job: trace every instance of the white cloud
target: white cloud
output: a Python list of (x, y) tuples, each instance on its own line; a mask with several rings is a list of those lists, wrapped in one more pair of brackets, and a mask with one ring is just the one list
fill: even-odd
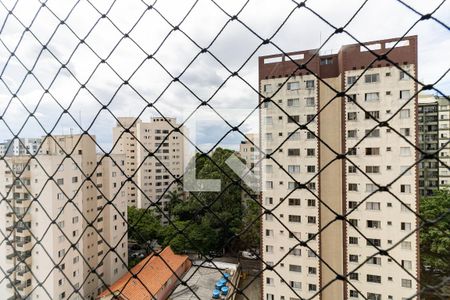
[[(115, 119), (105, 110), (95, 119), (103, 104), (111, 103), (109, 108), (115, 116), (135, 116), (143, 112), (143, 120), (157, 113), (153, 108), (145, 108), (148, 102), (156, 102), (156, 107), (165, 115), (179, 117), (195, 109), (201, 102), (178, 82), (171, 82), (171, 76), (178, 76), (197, 55), (196, 59), (179, 79), (202, 100), (207, 100), (214, 96), (209, 104), (218, 108), (254, 108), (257, 104), (258, 95), (245, 83), (234, 76), (216, 92), (230, 73), (209, 53), (199, 54), (200, 49), (180, 31), (174, 31), (154, 9), (148, 10), (143, 1), (118, 1), (111, 7), (112, 1), (91, 1), (95, 7), (83, 0), (71, 10), (77, 1), (47, 1), (46, 5), (53, 11), (41, 6), (39, 1), (21, 1), (13, 12), (24, 25), (32, 27), (22, 38), (23, 27), (10, 15), (0, 35), (0, 67), (4, 71), (1, 78), (29, 109), (33, 110), (47, 131), (55, 126), (62, 110), (49, 95), (44, 95), (44, 89), (49, 88), (50, 92), (64, 108), (68, 108), (74, 119), (81, 122), (84, 128), (94, 122), (90, 130), (104, 146), (110, 144), (111, 130)], [(202, 48), (211, 45), (209, 51), (233, 72), (248, 60), (239, 73), (253, 88), (257, 90), (257, 56), (279, 52), (273, 45), (262, 46), (252, 55), (262, 41), (238, 21), (232, 21), (210, 0), (200, 0), (180, 28)], [(306, 8), (295, 9), (295, 2), (288, 0), (272, 1), (266, 0), (248, 1), (238, 18), (262, 38), (269, 38), (282, 25), (272, 41), (285, 51), (316, 48), (335, 30)], [(402, 36), (420, 17), (395, 0), (368, 1), (346, 29), (358, 40), (367, 41)], [(409, 33), (419, 36), (419, 79), (428, 84), (436, 80), (450, 67), (450, 46), (448, 29), (432, 20), (419, 22)], [(357, 0), (342, 1), (330, 0), (326, 1), (307, 1), (307, 6), (335, 26), (343, 27), (364, 2)], [(27, 118), (27, 112), (16, 98), (10, 103), (11, 93), (1, 82), (0, 87), (0, 113), (15, 133), (20, 129)], [(178, 25), (195, 1), (176, 0), (156, 2), (155, 8), (173, 25)], [(356, 42), (351, 37), (340, 33), (323, 46), (324, 51), (339, 49), (340, 45)], [(236, 15), (246, 1), (240, 0), (215, 1), (230, 15)], [(441, 1), (406, 1), (421, 13), (429, 13)], [(22, 136), (35, 136), (43, 133), (36, 121), (29, 121), (22, 132)], [(12, 50), (23, 37), (15, 53), (26, 68), (32, 69), (39, 82), (33, 79), (17, 59), (13, 58), (5, 65), (9, 55), (3, 45)], [(446, 2), (435, 14), (443, 23), (450, 23), (450, 4)], [(73, 126), (77, 132), (76, 124), (66, 114), (55, 128), (57, 134)], [(41, 43), (48, 44), (48, 49), (63, 63), (69, 62), (67, 67), (75, 78), (66, 70), (59, 71), (61, 66), (47, 50), (42, 51)], [(450, 91), (450, 79), (447, 75), (438, 85), (446, 94)], [(245, 125), (246, 130), (257, 130), (256, 112)], [(0, 121), (0, 140), (12, 137), (10, 133)], [(6, 9), (0, 8), (0, 24), (7, 18)], [(138, 46), (129, 39), (124, 39), (120, 31), (128, 33)], [(86, 89), (79, 90), (79, 83), (86, 83)], [(155, 59), (147, 59), (147, 54), (155, 54)], [(11, 9), (14, 3), (6, 1), (6, 6)], [(122, 83), (132, 75), (128, 86)], [(84, 39), (86, 44), (79, 44), (79, 38)], [(106, 59), (107, 64), (101, 64), (100, 59)], [(59, 19), (65, 20), (66, 25), (61, 25)], [(105, 12), (109, 18), (100, 18)], [(211, 134), (205, 143), (211, 143)], [(221, 135), (212, 133), (217, 140)], [(31, 23), (37, 11), (37, 18)], [(284, 22), (292, 10), (292, 15)], [(59, 74), (54, 82), (54, 74)]]

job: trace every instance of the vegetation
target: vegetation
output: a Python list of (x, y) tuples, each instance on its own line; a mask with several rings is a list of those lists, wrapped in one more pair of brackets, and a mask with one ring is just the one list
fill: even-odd
[[(227, 251), (234, 254), (241, 250), (258, 247), (260, 231), (259, 220), (254, 220), (259, 216), (260, 206), (250, 197), (244, 197), (243, 190), (240, 185), (244, 185), (236, 174), (226, 165), (226, 161), (235, 151), (219, 148), (212, 153), (210, 158), (203, 156), (196, 157), (196, 179), (221, 179), (221, 192), (191, 192), (185, 201), (179, 191), (169, 191), (166, 197), (169, 201), (167, 205), (168, 215), (171, 221), (167, 226), (162, 226), (159, 219), (155, 217), (153, 212), (130, 208), (128, 212), (129, 224), (137, 224), (129, 232), (129, 238), (141, 243), (157, 239), (162, 246), (170, 245), (175, 252), (189, 252), (189, 251), (206, 253)], [(182, 229), (183, 235), (177, 231)], [(195, 163), (194, 158), (189, 164)]]
[(450, 268), (450, 192), (446, 189), (436, 191), (434, 196), (422, 198), (420, 204), (420, 215), (429, 221), (434, 223), (424, 227), (420, 231), (420, 238), (421, 258), (423, 266), (429, 266), (433, 269), (438, 270), (445, 270), (447, 273)]

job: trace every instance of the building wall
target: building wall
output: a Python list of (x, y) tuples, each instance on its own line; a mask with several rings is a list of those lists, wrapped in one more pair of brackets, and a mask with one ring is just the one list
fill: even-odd
[[(415, 280), (418, 276), (418, 255), (417, 234), (412, 232), (417, 226), (415, 213), (418, 209), (418, 174), (415, 162), (418, 158), (414, 148), (417, 143), (417, 110), (416, 83), (388, 61), (374, 61), (374, 55), (358, 44), (343, 46), (336, 55), (315, 56), (316, 50), (299, 51), (286, 54), (259, 57), (260, 91), (263, 97), (270, 97), (275, 104), (262, 104), (260, 111), (261, 133), (264, 148), (276, 151), (273, 157), (287, 172), (282, 172), (278, 166), (265, 168), (272, 163), (270, 159), (264, 159), (262, 173), (262, 200), (266, 209), (270, 210), (279, 220), (266, 216), (262, 222), (262, 251), (264, 261), (273, 264), (279, 276), (272, 271), (264, 271), (262, 298), (267, 300), (308, 298), (326, 286), (317, 299), (356, 299), (358, 291), (370, 299), (400, 299), (414, 295), (419, 290)], [(407, 37), (394, 50), (390, 50), (396, 39), (369, 42), (365, 45), (378, 54), (390, 51), (389, 58), (397, 63), (413, 77), (417, 77), (417, 37)], [(300, 115), (299, 124), (307, 124), (306, 115), (319, 113), (318, 127), (314, 122), (306, 125), (321, 139), (308, 139), (302, 126), (299, 141), (283, 142), (286, 136), (299, 126), (286, 123), (287, 115)], [(299, 232), (302, 241), (320, 254), (322, 262), (307, 255), (308, 248), (302, 243), (301, 256), (295, 258), (297, 272), (288, 271), (291, 258), (286, 252), (292, 245), (288, 230)], [(291, 204), (300, 203), (300, 206), (290, 206), (288, 201), (278, 203), (287, 194), (286, 177), (292, 176), (301, 183), (317, 174), (316, 191), (310, 194), (303, 189), (296, 190), (286, 198), (297, 196), (301, 201), (291, 200)], [(385, 256), (369, 260), (378, 250), (365, 240), (364, 236), (380, 244), (379, 249), (386, 249), (402, 266)], [(365, 114), (361, 107), (370, 112), (380, 121), (387, 121), (395, 130), (384, 127), (374, 128), (378, 123)], [(389, 192), (371, 193), (376, 187), (371, 180), (382, 186), (389, 184)], [(286, 101), (299, 97), (300, 107), (286, 107)], [(296, 158), (289, 157), (288, 148), (300, 148), (300, 156)], [(351, 284), (335, 281), (336, 273), (347, 276)], [(307, 97), (314, 97), (314, 107), (303, 107)], [(288, 214), (301, 216), (300, 223), (290, 222)], [(339, 94), (341, 91), (356, 98), (356, 104)], [(300, 88), (294, 92), (288, 89), (296, 81), (300, 81)], [(306, 80), (315, 80), (314, 90), (306, 88)], [(315, 241), (308, 241), (308, 234), (320, 231)], [(315, 150), (313, 158), (304, 155), (307, 147)], [(351, 77), (363, 75), (350, 89)], [(300, 174), (293, 173), (297, 169), (287, 167), (294, 164), (300, 164)], [(301, 282), (301, 288), (292, 288), (291, 281)], [(316, 224), (308, 224), (308, 217), (316, 217)], [(315, 200), (315, 206), (307, 207), (308, 199)], [(367, 262), (352, 275), (353, 269), (367, 260)], [(316, 274), (310, 274), (309, 267), (317, 267)], [(370, 155), (373, 148), (378, 148), (376, 155)], [(345, 158), (337, 154), (350, 152)], [(308, 166), (315, 171), (308, 175)], [(307, 62), (308, 69), (300, 67)], [(357, 210), (351, 210), (362, 201)], [(316, 77), (312, 72), (321, 78), (321, 84)], [(359, 142), (369, 132), (371, 135)], [(396, 113), (401, 107), (402, 113)]]
[[(118, 118), (125, 127), (134, 124), (130, 131), (133, 132), (134, 137), (129, 133), (122, 134), (124, 128), (119, 125), (113, 128), (113, 135), (114, 143), (118, 144), (113, 150), (114, 153), (126, 154), (125, 162), (128, 176), (134, 175), (133, 179), (136, 183), (136, 185), (129, 183), (127, 192), (129, 195), (129, 205), (135, 206), (139, 208), (146, 208), (156, 202), (160, 203), (160, 209), (154, 208), (157, 214), (167, 213), (166, 205), (167, 201), (164, 195), (167, 189), (180, 189), (173, 181), (183, 174), (184, 170), (183, 157), (183, 141), (181, 132), (173, 132), (173, 129), (179, 126), (174, 118), (165, 119), (161, 118), (152, 118), (150, 122), (132, 121), (128, 118)], [(164, 224), (166, 221), (162, 218)]]
[[(25, 155), (8, 157), (0, 162), (0, 173), (6, 176), (1, 176), (0, 191), (4, 197), (0, 207), (0, 214), (7, 217), (2, 225), (1, 231), (11, 233), (6, 237), (13, 245), (3, 243), (0, 247), (1, 264), (2, 268), (10, 270), (10, 278), (16, 278), (15, 288), (19, 288), (24, 282), (29, 286), (17, 291), (23, 296), (28, 295), (33, 290), (32, 297), (42, 299), (67, 299), (74, 289), (80, 289), (80, 295), (72, 295), (71, 299), (88, 299), (97, 295), (98, 291), (103, 285), (97, 275), (88, 275), (90, 270), (98, 267), (97, 272), (107, 284), (125, 271), (120, 261), (101, 265), (102, 253), (99, 235), (88, 224), (93, 223), (98, 229), (110, 226), (106, 221), (113, 218), (109, 211), (98, 211), (99, 201), (97, 187), (99, 174), (104, 173), (103, 166), (97, 166), (94, 137), (84, 136), (54, 136), (44, 141), (40, 152), (35, 159)], [(14, 287), (8, 287), (5, 281), (0, 286), (0, 295), (5, 299), (14, 296)], [(13, 184), (13, 174), (9, 167), (18, 170), (25, 168), (25, 172), (19, 173), (22, 184)], [(28, 229), (21, 230), (17, 214), (24, 215)], [(127, 262), (126, 251), (126, 237), (123, 246), (119, 245), (116, 250), (125, 256), (124, 261)], [(120, 209), (125, 212), (125, 199), (123, 195), (118, 199)], [(119, 222), (117, 232), (126, 232), (126, 223)], [(29, 257), (22, 264), (16, 254), (22, 253)], [(106, 241), (109, 245), (114, 241), (114, 237), (104, 235)], [(109, 275), (116, 267), (119, 274)], [(63, 149), (72, 155), (67, 159)], [(21, 245), (16, 241), (28, 241)], [(44, 282), (42, 287), (36, 286), (40, 282)], [(29, 271), (22, 274), (21, 269)], [(11, 230), (5, 230), (12, 225)], [(92, 181), (86, 180), (88, 176)], [(16, 214), (10, 212), (14, 210)]]
[(450, 184), (450, 173), (447, 168), (450, 164), (450, 147), (447, 143), (450, 137), (450, 106), (449, 101), (443, 98), (429, 95), (424, 95), (419, 98), (419, 144), (421, 149), (426, 152), (432, 154), (438, 152), (440, 162), (435, 159), (425, 159), (419, 164), (420, 170), (419, 169), (420, 180), (419, 184), (420, 188), (420, 196), (427, 196), (432, 195), (435, 190), (444, 188)]

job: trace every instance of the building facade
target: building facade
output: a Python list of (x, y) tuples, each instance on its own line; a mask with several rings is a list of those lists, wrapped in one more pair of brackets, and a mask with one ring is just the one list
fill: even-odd
[[(262, 200), (266, 210), (262, 225), (262, 254), (266, 269), (263, 274), (262, 300), (294, 300), (304, 298), (325, 299), (409, 299), (418, 292), (418, 236), (415, 232), (418, 192), (417, 154), (414, 147), (418, 144), (416, 83), (412, 78), (417, 77), (417, 36), (411, 36), (402, 40), (392, 49), (397, 40), (391, 39), (344, 46), (335, 54), (320, 56), (315, 54), (318, 50), (308, 50), (279, 55), (259, 57), (259, 73), (260, 91), (263, 96), (260, 112), (262, 148), (265, 156), (262, 167)], [(399, 66), (376, 58), (367, 48), (380, 55), (389, 50), (388, 58)]]
[(9, 156), (16, 155), (36, 154), (39, 146), (43, 139), (37, 138), (16, 138), (8, 140), (0, 144), (0, 157), (8, 155)]
[[(170, 118), (154, 117), (148, 123), (134, 118), (125, 117), (118, 118), (119, 122), (113, 129), (113, 153), (121, 154), (125, 155), (125, 165), (126, 175), (132, 178), (134, 182), (127, 182), (126, 189), (128, 197), (128, 205), (140, 208), (146, 208), (157, 203), (160, 209), (155, 208), (155, 212), (160, 215), (167, 213), (167, 209), (166, 204), (168, 200), (165, 197), (166, 190), (181, 188), (173, 182), (184, 173), (183, 139), (182, 133), (173, 130), (179, 127), (175, 118)], [(165, 218), (161, 219), (165, 222)]]
[(450, 172), (447, 167), (450, 166), (450, 146), (448, 142), (450, 138), (450, 103), (446, 98), (429, 95), (419, 96), (419, 143), (421, 150), (431, 154), (438, 153), (440, 162), (435, 159), (425, 159), (419, 163), (419, 180), (420, 196), (431, 196), (435, 190), (450, 186)]
[[(124, 157), (118, 156), (101, 157), (97, 155), (94, 141), (95, 137), (84, 135), (52, 136), (45, 139), (38, 154), (33, 159), (30, 155), (6, 156), (0, 163), (0, 193), (2, 197), (0, 208), (1, 220), (0, 228), (4, 235), (4, 242), (0, 246), (0, 265), (7, 274), (0, 284), (0, 294), (2, 299), (88, 299), (93, 299), (108, 285), (124, 274), (128, 258), (127, 245), (126, 199), (121, 187), (124, 178), (115, 162), (124, 161)], [(115, 251), (108, 251), (114, 247)]]

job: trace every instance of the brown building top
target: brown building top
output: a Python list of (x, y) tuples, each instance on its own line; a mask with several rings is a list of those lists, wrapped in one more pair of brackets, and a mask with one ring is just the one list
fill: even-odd
[[(302, 51), (291, 52), (284, 54), (279, 54), (263, 56), (259, 57), (259, 80), (283, 77), (287, 77), (293, 75), (306, 75), (312, 72), (323, 78), (337, 77), (341, 73), (350, 70), (365, 69), (373, 62), (372, 67), (381, 67), (393, 65), (389, 61), (385, 60), (376, 61), (378, 55), (387, 54), (388, 59), (397, 64), (413, 64), (417, 65), (417, 36), (408, 36), (399, 41), (399, 38), (386, 39), (377, 41), (365, 42), (363, 46), (358, 43), (342, 46), (337, 54), (325, 55), (319, 55), (318, 50), (314, 49)], [(298, 68), (303, 64), (306, 64), (307, 69)], [(367, 48), (373, 51), (376, 55), (367, 50)]]

